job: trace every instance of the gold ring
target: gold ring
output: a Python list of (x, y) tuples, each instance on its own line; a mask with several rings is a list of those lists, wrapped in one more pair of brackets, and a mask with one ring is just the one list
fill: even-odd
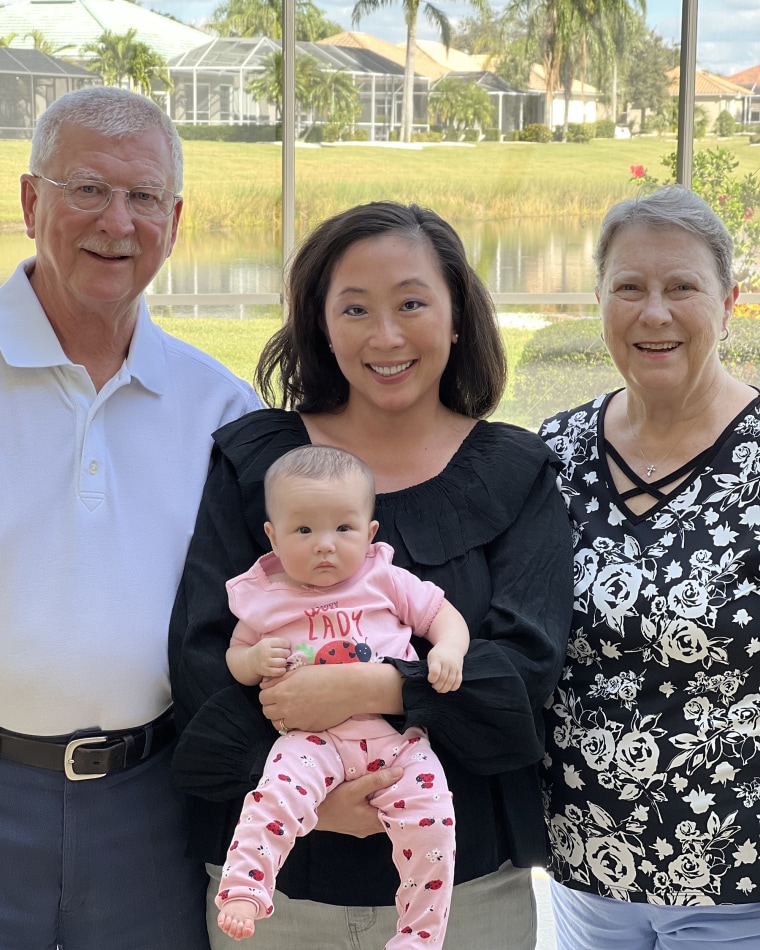
[(280, 719), (279, 724), (277, 727), (277, 730), (281, 736), (287, 735), (289, 731), (285, 724), (284, 719)]

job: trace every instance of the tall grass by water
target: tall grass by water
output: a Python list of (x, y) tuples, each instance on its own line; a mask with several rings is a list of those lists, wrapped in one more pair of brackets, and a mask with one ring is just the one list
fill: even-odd
[[(474, 146), (427, 146), (417, 151), (356, 145), (296, 149), (296, 209), (298, 230), (302, 232), (331, 214), (358, 203), (385, 198), (428, 205), (453, 222), (534, 217), (601, 216), (612, 202), (635, 193), (630, 177), (630, 165), (643, 165), (658, 178), (666, 173), (660, 161), (677, 147), (672, 139), (636, 138), (629, 140), (598, 139), (586, 144), (480, 143)], [(270, 230), (280, 224), (281, 147), (266, 143), (229, 143), (185, 141), (185, 174), (183, 228), (194, 230)], [(0, 150), (0, 226), (22, 228), (17, 178), (28, 166), (29, 142), (5, 141)], [(760, 149), (751, 148), (745, 136), (726, 141), (739, 157), (741, 173), (760, 167)], [(706, 139), (696, 144), (697, 148), (715, 147), (715, 140)]]

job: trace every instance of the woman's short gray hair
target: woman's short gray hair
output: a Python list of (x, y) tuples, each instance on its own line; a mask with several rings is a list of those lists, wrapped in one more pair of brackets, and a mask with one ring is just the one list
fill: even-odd
[(165, 133), (172, 155), (173, 189), (181, 192), (183, 180), (183, 158), (181, 141), (171, 119), (152, 100), (124, 89), (104, 86), (91, 86), (65, 94), (51, 104), (39, 119), (33, 136), (30, 160), (30, 173), (41, 174), (56, 151), (58, 135), (63, 124), (69, 122), (92, 130), (108, 137), (116, 138), (140, 134), (157, 127)]
[(733, 241), (721, 219), (703, 199), (682, 185), (667, 185), (646, 196), (627, 199), (615, 204), (607, 213), (602, 223), (594, 255), (596, 265), (598, 286), (603, 285), (610, 247), (616, 235), (621, 231), (632, 226), (641, 226), (658, 230), (680, 228), (696, 236), (704, 242), (714, 257), (717, 273), (723, 292), (728, 293), (734, 284), (733, 273)]

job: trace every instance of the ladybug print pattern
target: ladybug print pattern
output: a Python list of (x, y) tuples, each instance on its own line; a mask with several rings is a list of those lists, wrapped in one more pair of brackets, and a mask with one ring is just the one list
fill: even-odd
[(401, 738), (396, 732), (379, 738), (347, 739), (332, 733), (310, 734), (292, 731), (275, 742), (258, 787), (247, 796), (223, 872), (223, 886), (215, 901), (222, 910), (226, 901), (243, 899), (250, 902), (252, 920), (268, 916), (272, 911), (277, 872), (298, 838), (309, 833), (316, 826), (318, 806), (332, 789), (351, 778), (395, 764), (404, 769), (404, 777), (393, 786), (377, 793), (371, 802), (378, 809), (378, 819), (391, 839), (393, 857), (400, 883), (396, 904), (401, 910), (396, 934), (389, 938), (385, 950), (416, 950), (423, 947), (442, 947), (453, 885), (455, 848), (453, 804), (442, 767), (420, 730), (412, 729)]

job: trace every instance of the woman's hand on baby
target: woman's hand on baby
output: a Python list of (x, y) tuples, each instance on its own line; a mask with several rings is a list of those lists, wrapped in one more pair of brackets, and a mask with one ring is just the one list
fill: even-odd
[(364, 838), (384, 830), (378, 818), (378, 809), (372, 805), (370, 799), (376, 792), (391, 786), (403, 777), (403, 769), (395, 766), (369, 773), (354, 780), (345, 782), (333, 789), (318, 808), (317, 830), (330, 831)]

